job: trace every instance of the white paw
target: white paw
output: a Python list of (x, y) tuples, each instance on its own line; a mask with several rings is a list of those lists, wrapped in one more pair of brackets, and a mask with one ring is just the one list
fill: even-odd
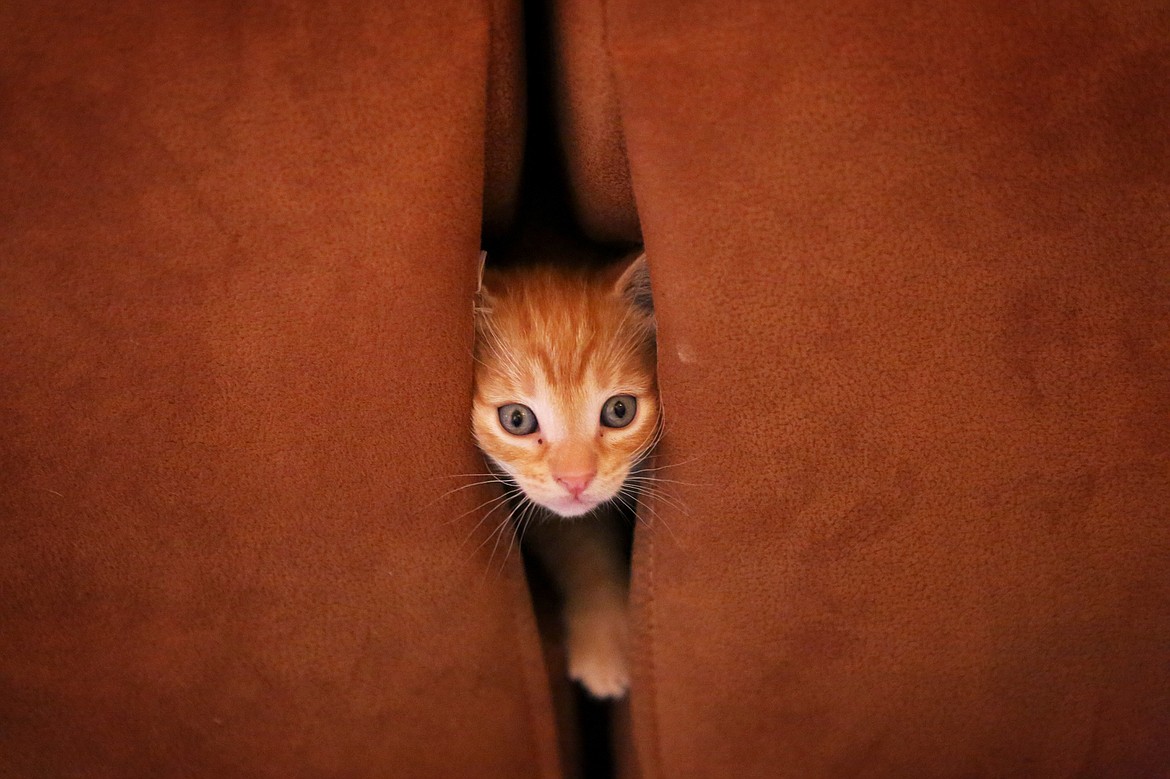
[(625, 610), (616, 608), (574, 616), (568, 627), (568, 669), (570, 678), (580, 682), (592, 696), (604, 699), (614, 699), (624, 697), (630, 685), (630, 675), (628, 653), (628, 624)]

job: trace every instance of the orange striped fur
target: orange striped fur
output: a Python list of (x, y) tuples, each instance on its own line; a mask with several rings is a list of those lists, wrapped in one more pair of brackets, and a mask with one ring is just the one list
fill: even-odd
[[(609, 275), (543, 265), (508, 271), (486, 270), (476, 312), (477, 335), (473, 430), (478, 446), (522, 488), (528, 499), (562, 516), (576, 516), (615, 497), (635, 463), (647, 454), (661, 425), (655, 367), (654, 322), (652, 312), (635, 302), (645, 275), (644, 259), (638, 258), (616, 279)], [(535, 411), (540, 430), (528, 436), (515, 436), (503, 430), (497, 410), (508, 403), (522, 403)], [(606, 399), (625, 393), (638, 399), (635, 418), (626, 428), (614, 429), (600, 425), (599, 416)], [(574, 471), (597, 471), (577, 506), (555, 478), (565, 468)]]
[[(641, 255), (612, 272), (592, 273), (547, 265), (485, 272), (476, 303), (476, 368), (472, 420), (475, 439), (494, 466), (525, 498), (514, 510), (523, 525), (512, 532), (529, 532), (524, 544), (534, 552), (561, 592), (569, 675), (598, 698), (622, 697), (630, 685), (627, 601), (628, 575), (615, 515), (617, 503), (632, 505), (633, 497), (621, 493), (623, 484), (656, 443), (662, 426), (656, 376), (655, 330), (645, 258)], [(516, 435), (504, 427), (500, 409), (519, 403), (536, 415), (536, 428)], [(602, 424), (603, 407), (618, 396), (631, 396), (637, 404), (625, 427)]]

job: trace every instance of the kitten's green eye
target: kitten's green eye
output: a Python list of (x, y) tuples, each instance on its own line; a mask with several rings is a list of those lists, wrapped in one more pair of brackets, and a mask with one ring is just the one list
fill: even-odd
[(519, 436), (527, 435), (536, 431), (538, 424), (535, 414), (527, 406), (520, 404), (508, 404), (498, 408), (498, 417), (503, 428), (511, 434)]
[(602, 425), (613, 428), (622, 428), (630, 424), (635, 417), (637, 404), (636, 399), (630, 395), (618, 395), (610, 398), (606, 401), (602, 409), (600, 419)]

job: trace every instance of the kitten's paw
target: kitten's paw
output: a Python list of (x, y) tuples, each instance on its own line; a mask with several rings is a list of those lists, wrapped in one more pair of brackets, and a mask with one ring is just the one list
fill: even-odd
[(628, 654), (628, 623), (625, 609), (611, 609), (575, 616), (569, 626), (568, 651), (568, 670), (570, 678), (581, 683), (590, 694), (597, 698), (614, 699), (624, 697), (630, 685), (630, 672)]

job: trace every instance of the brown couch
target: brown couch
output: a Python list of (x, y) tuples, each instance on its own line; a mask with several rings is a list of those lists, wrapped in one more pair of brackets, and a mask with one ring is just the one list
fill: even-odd
[[(578, 222), (597, 240), (645, 240), (655, 284), (669, 465), (675, 501), (650, 505), (635, 540), (636, 672), (629, 711), (618, 711), (619, 770), (626, 777), (1170, 776), (1170, 13), (1164, 3), (928, 3), (627, 0), (554, 0), (551, 13), (557, 117)], [(482, 226), (503, 236), (515, 213), (524, 117), (520, 2), (146, 3), (10, 0), (0, 10), (0, 777), (560, 777), (575, 773), (577, 741), (558, 673), (547, 673), (519, 558), (490, 564), (475, 506), (493, 495), (484, 487), (443, 494), (482, 467), (468, 437), (470, 302)]]

